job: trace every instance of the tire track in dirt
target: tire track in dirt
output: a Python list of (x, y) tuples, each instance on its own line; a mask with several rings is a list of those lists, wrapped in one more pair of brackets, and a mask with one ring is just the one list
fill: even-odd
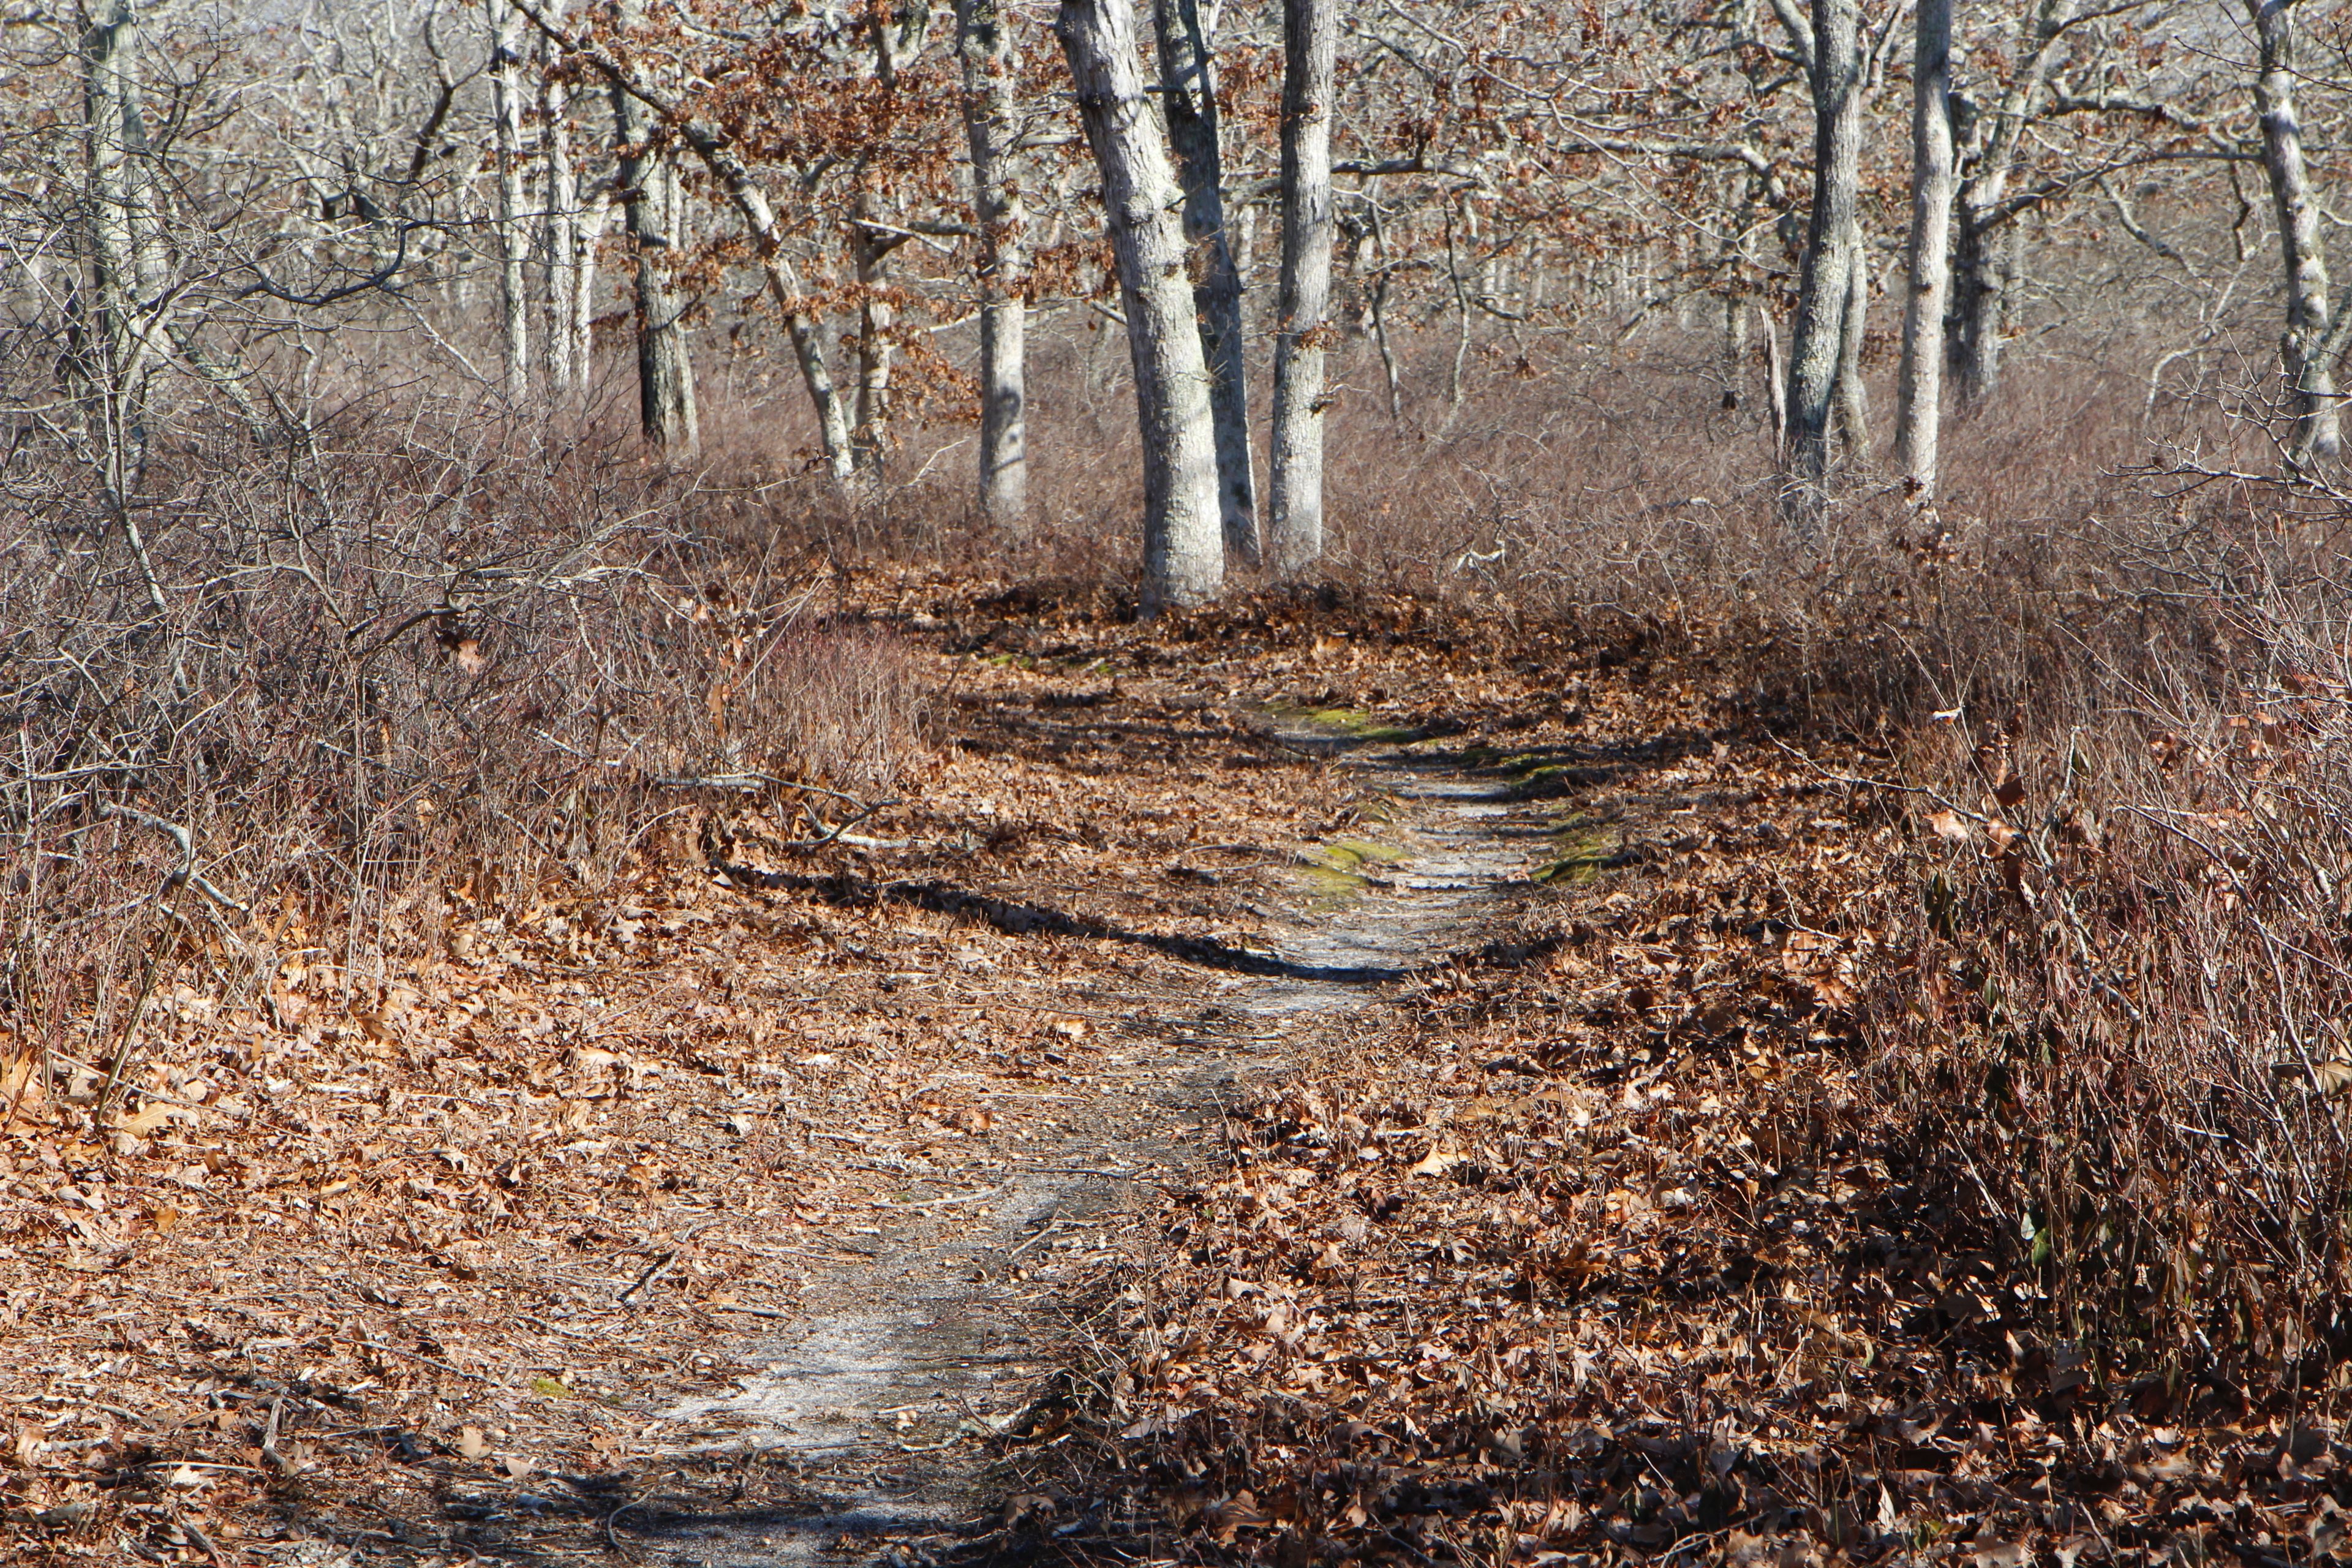
[[(1175, 1184), (1198, 1165), (1224, 1098), (1243, 1082), (1278, 1068), (1292, 1038), (1345, 1011), (1385, 1005), (1387, 989), (1293, 974), (1199, 974), (1188, 990), (1100, 994), (1090, 1001), (1118, 1040), (1110, 1071), (1061, 1086), (1082, 1094), (1057, 1142), (1032, 1144), (992, 1188), (971, 1189), (970, 1173), (906, 1170), (908, 1187), (963, 1187), (907, 1198), (908, 1223), (884, 1236), (871, 1261), (838, 1268), (808, 1287), (807, 1315), (746, 1358), (763, 1368), (731, 1396), (679, 1405), (671, 1419), (736, 1426), (730, 1447), (795, 1472), (803, 1501), (796, 1508), (638, 1516), (628, 1532), (676, 1563), (722, 1567), (935, 1555), (971, 1518), (986, 1489), (984, 1436), (1017, 1420), (1078, 1338), (1072, 1294), (1150, 1215), (1151, 1186)], [(1279, 946), (1296, 971), (1405, 971), (1474, 947), (1537, 860), (1546, 830), (1540, 816), (1448, 762), (1402, 749), (1358, 747), (1326, 734), (1285, 733), (1286, 743), (1330, 751), (1361, 790), (1393, 801), (1396, 818), (1382, 827), (1404, 853), (1360, 892), (1306, 912)]]

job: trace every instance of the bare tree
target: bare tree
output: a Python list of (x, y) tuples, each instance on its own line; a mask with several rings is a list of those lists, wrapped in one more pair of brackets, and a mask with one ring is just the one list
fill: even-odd
[(1274, 556), (1283, 573), (1301, 572), (1320, 556), (1322, 548), (1324, 373), (1334, 214), (1331, 186), (1330, 143), (1338, 0), (1285, 0), (1286, 48), (1281, 133), (1282, 264), (1276, 347), (1272, 495)]
[(709, 119), (695, 115), (609, 49), (569, 36), (536, 0), (509, 0), (512, 5), (562, 47), (576, 54), (618, 90), (626, 92), (667, 121), (672, 131), (705, 164), (749, 229), (768, 293), (783, 314), (797, 362), (816, 414), (826, 466), (835, 481), (848, 483), (856, 470), (847, 408), (833, 379), (823, 334), (811, 300), (792, 261), (785, 232), (766, 186), (748, 164), (726, 130)]
[(1212, 379), (1210, 393), (1219, 471), (1219, 495), (1225, 547), (1237, 558), (1255, 564), (1260, 550), (1244, 352), (1244, 286), (1225, 213), (1223, 139), (1212, 47), (1197, 0), (1155, 0), (1154, 21), (1161, 71), (1160, 100), (1183, 193), (1184, 234), (1192, 246), (1193, 294), (1205, 359)]
[(1027, 515), (1026, 400), (1024, 353), (1028, 279), (1028, 246), (1016, 93), (1017, 54), (1001, 0), (957, 0), (958, 45), (962, 68), (961, 107), (970, 149), (975, 216), (978, 222), (981, 360), (980, 508), (986, 520), (1001, 527), (1018, 527)]
[(2255, 95), (2262, 138), (2263, 164), (2277, 217), (2286, 297), (2286, 320), (2279, 345), (2294, 421), (2288, 441), (2288, 459), (2298, 467), (2336, 456), (2340, 447), (2340, 412), (2329, 356), (2320, 351), (2330, 336), (2329, 283), (2320, 230), (2319, 209), (2307, 172), (2294, 91), (2297, 30), (2293, 0), (2245, 0), (2259, 49)]
[(1080, 116), (1097, 167), (1126, 314), (1142, 444), (1145, 498), (1143, 597), (1147, 610), (1202, 603), (1221, 590), (1223, 570), (1208, 378), (1187, 277), (1182, 233), (1171, 216), (1179, 194), (1142, 76), (1131, 0), (1061, 0), (1056, 28), (1074, 79)]
[[(575, 357), (576, 319), (578, 312), (580, 191), (571, 136), (569, 89), (560, 72), (541, 72), (540, 114), (542, 124), (542, 161), (545, 171), (545, 195), (541, 217), (546, 286), (546, 326), (542, 352), (546, 383), (551, 395), (570, 392), (584, 376), (586, 367)], [(565, 0), (547, 0), (551, 16), (560, 22)]]
[(1830, 468), (1830, 425), (1855, 273), (1860, 265), (1857, 208), (1862, 79), (1856, 0), (1812, 0), (1807, 52), (1815, 118), (1814, 186), (1789, 363), (1789, 472), (1783, 494), (1785, 514), (1801, 519), (1819, 512)]
[(518, 8), (500, 3), (493, 10), (490, 79), (492, 84), (497, 184), (495, 232), (499, 247), (502, 383), (509, 398), (523, 399), (530, 392), (527, 268), (530, 254), (523, 128), (524, 109), (522, 19)]
[[(690, 456), (698, 447), (699, 431), (692, 368), (682, 317), (684, 306), (665, 266), (678, 238), (682, 191), (675, 169), (653, 143), (654, 120), (644, 100), (616, 83), (611, 89), (618, 170), (619, 195), (635, 255), (635, 315), (641, 426), (646, 437), (664, 451)], [(634, 26), (642, 11), (642, 0), (627, 0), (620, 14), (624, 27)]]
[(1949, 235), (1954, 191), (1954, 153), (1950, 100), (1953, 0), (1918, 0), (1914, 63), (1912, 212), (1906, 253), (1905, 307), (1896, 399), (1896, 461), (1914, 492), (1922, 500), (1933, 497), (1938, 479), (1943, 324), (1949, 290)]

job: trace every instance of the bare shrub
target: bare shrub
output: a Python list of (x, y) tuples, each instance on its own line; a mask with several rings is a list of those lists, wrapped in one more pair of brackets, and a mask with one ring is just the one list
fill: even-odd
[(865, 792), (893, 787), (916, 755), (922, 694), (908, 658), (881, 633), (826, 622), (813, 596), (727, 538), (689, 525), (692, 497), (676, 479), (587, 434), (570, 446), (474, 406), (419, 400), (398, 419), (362, 405), (283, 447), (218, 430), (157, 456), (136, 507), (116, 517), (68, 455), (20, 451), (5, 473), (15, 525), (0, 553), (1, 666), (16, 731), (0, 760), (0, 806), (17, 867), (0, 919), (14, 1032), (61, 1055), (93, 1060), (126, 1041), (157, 974), (188, 962), (227, 1000), (255, 997), (280, 962), (327, 963), (357, 994), (379, 983), (388, 957), (432, 948), (449, 903), (492, 913), (551, 886), (607, 887), (640, 857), (647, 825), (709, 784), (761, 794), (788, 780)]
[(2286, 574), (2275, 540), (2231, 536), (2210, 523), (2116, 555), (2201, 635), (2197, 649), (2151, 637), (2127, 659), (2116, 641), (2080, 650), (2064, 679), (2077, 700), (1913, 733), (1904, 748), (1906, 773), (1939, 804), (1885, 914), (1912, 959), (1881, 991), (1871, 1018), (1885, 1129), (1926, 1184), (1977, 1219), (2034, 1296), (2050, 1332), (2083, 1342), (2108, 1369), (2172, 1371), (2171, 1394), (2191, 1394), (2189, 1373), (2218, 1401), (2314, 1385), (2352, 1348), (2352, 1328), (2335, 1306), (2352, 1279), (2352, 1161), (2341, 1097), (2352, 1085), (2352, 692), (2341, 571)]

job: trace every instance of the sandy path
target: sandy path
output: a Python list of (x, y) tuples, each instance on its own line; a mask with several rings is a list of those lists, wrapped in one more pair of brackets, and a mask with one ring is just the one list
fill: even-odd
[[(678, 1407), (673, 1417), (740, 1423), (762, 1462), (795, 1469), (808, 1501), (798, 1510), (633, 1519), (630, 1531), (682, 1563), (729, 1565), (932, 1556), (986, 1492), (982, 1429), (1018, 1416), (1077, 1332), (1071, 1311), (1078, 1281), (1138, 1243), (1154, 1184), (1178, 1182), (1206, 1152), (1197, 1134), (1216, 1125), (1221, 1099), (1244, 1079), (1278, 1067), (1291, 1037), (1344, 1010), (1381, 1006), (1391, 990), (1318, 972), (1404, 971), (1475, 944), (1509, 886), (1523, 885), (1540, 826), (1483, 784), (1403, 751), (1364, 749), (1340, 757), (1359, 787), (1393, 799), (1398, 817), (1379, 833), (1404, 851), (1365, 890), (1305, 915), (1280, 946), (1293, 973), (1265, 977), (1201, 973), (1188, 992), (1093, 997), (1115, 1040), (1111, 1070), (1055, 1087), (1076, 1095), (1057, 1141), (1034, 1142), (988, 1187), (975, 1187), (970, 1173), (907, 1172), (908, 1222), (885, 1233), (872, 1262), (844, 1267), (813, 1282), (804, 1298), (811, 1314), (750, 1358), (765, 1368), (731, 1397)], [(1327, 737), (1292, 735), (1294, 744), (1335, 744)]]

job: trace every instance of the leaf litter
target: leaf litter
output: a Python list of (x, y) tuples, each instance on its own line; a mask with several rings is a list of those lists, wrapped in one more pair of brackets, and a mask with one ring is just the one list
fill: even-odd
[[(931, 879), (1133, 931), (1268, 952), (1299, 928), (1296, 862), (1381, 820), (1334, 787), (1328, 750), (1286, 740), (1279, 714), (1348, 715), (1341, 743), (1396, 746), (1547, 807), (1574, 870), (1529, 887), (1491, 963), (1415, 975), (1392, 1000), (1307, 1023), (1150, 1216), (1154, 1247), (1089, 1247), (1071, 1305), (1072, 1366), (1002, 1411), (861, 1415), (868, 1481), (920, 1445), (993, 1458), (1003, 1506), (961, 1542), (900, 1542), (896, 1554), (1184, 1561), (1608, 1562), (2301, 1563), (2337, 1552), (2351, 1449), (2331, 1418), (2173, 1397), (2032, 1328), (2045, 1320), (1987, 1237), (1889, 1164), (1860, 1110), (1861, 1014), (1873, 979), (1895, 963), (1865, 912), (1907, 844), (1973, 837), (1960, 816), (1919, 816), (1780, 747), (1748, 698), (1705, 667), (1495, 628), (1406, 601), (1268, 598), (1139, 629), (1095, 596), (879, 579), (861, 606), (925, 639), (947, 700), (921, 790), (814, 852), (792, 816), (704, 802), (748, 860), (887, 882)], [(779, 1461), (722, 1422), (674, 1419), (757, 1373), (762, 1320), (803, 1317), (810, 1288), (1054, 1144), (1066, 1084), (1109, 1068), (1144, 996), (1201, 999), (1200, 973), (1163, 950), (996, 927), (939, 910), (747, 889), (713, 875), (695, 822), (650, 828), (630, 880), (594, 896), (445, 894), (418, 962), (359, 981), (311, 947), (241, 1010), (184, 983), (159, 996), (103, 1126), (89, 1125), (102, 1068), (9, 1053), (0, 1173), (0, 1396), (9, 1407), (0, 1524), (16, 1551), (55, 1557), (312, 1561), (319, 1543), (370, 1559), (603, 1558), (667, 1518), (815, 1510), (845, 1483), (810, 1455)], [(1213, 1049), (1221, 1025), (1197, 1011), (1175, 1034)]]

